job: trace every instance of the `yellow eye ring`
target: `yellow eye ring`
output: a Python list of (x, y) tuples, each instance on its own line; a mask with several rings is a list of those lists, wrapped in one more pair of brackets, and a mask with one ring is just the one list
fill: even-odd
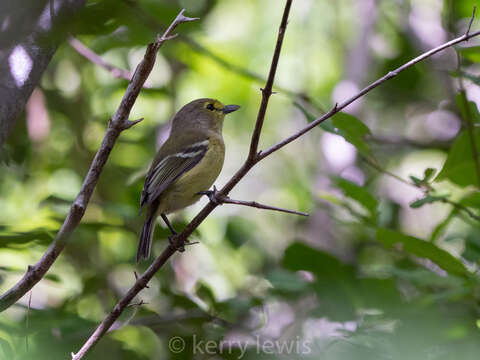
[(209, 110), (214, 111), (215, 109), (214, 105), (211, 103), (210, 103), (205, 107)]

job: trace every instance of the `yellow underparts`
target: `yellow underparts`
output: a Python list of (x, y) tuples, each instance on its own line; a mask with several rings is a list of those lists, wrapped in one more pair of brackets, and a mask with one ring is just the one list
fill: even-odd
[(158, 212), (167, 214), (184, 208), (191, 205), (200, 199), (201, 195), (197, 195), (197, 192), (209, 190), (219, 175), (223, 166), (225, 154), (225, 148), (223, 138), (213, 131), (209, 138), (209, 143), (207, 152), (200, 162), (190, 170), (185, 173), (160, 196), (160, 203)]

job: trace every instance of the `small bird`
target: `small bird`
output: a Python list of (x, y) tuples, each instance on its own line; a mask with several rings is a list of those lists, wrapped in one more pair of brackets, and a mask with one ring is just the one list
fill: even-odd
[(205, 193), (215, 181), (223, 166), (225, 151), (225, 147), (222, 135), (223, 122), (225, 115), (240, 109), (239, 105), (224, 105), (216, 99), (202, 98), (193, 101), (185, 105), (173, 118), (170, 135), (164, 144), (159, 149), (146, 176), (145, 182), (140, 201), (140, 212), (145, 206), (147, 210), (146, 217), (140, 237), (136, 260), (147, 259), (150, 255), (152, 238), (157, 216), (160, 215), (174, 236), (176, 233), (166, 215), (191, 205), (200, 199), (201, 192)]

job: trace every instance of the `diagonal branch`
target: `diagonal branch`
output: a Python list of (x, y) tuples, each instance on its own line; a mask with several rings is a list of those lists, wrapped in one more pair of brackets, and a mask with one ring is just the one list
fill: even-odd
[(430, 50), (426, 52), (406, 63), (377, 80), (363, 89), (358, 93), (347, 100), (340, 104), (335, 104), (333, 108), (325, 114), (318, 118), (302, 129), (267, 149), (259, 155), (260, 159), (265, 158), (286, 145), (295, 140), (345, 108), (366, 94), (386, 81), (395, 77), (400, 73), (420, 62), (445, 49), (462, 42), (467, 41), (471, 38), (480, 35), (480, 30), (472, 33), (466, 33), (459, 37)]
[(149, 44), (143, 59), (137, 67), (117, 110), (108, 123), (108, 127), (101, 145), (94, 158), (80, 190), (63, 224), (53, 242), (38, 262), (34, 266), (29, 266), (27, 271), (20, 281), (0, 297), (0, 311), (5, 310), (17, 301), (37, 283), (41, 280), (58, 257), (68, 242), (72, 233), (81, 221), (98, 180), (113, 147), (121, 132), (139, 122), (141, 120), (129, 121), (128, 117), (137, 97), (152, 69), (156, 59), (156, 54), (158, 50), (168, 38), (174, 29), (181, 23), (196, 20), (183, 16), (183, 9), (161, 37), (153, 43)]
[[(480, 31), (472, 33), (466, 33), (462, 36), (444, 44), (425, 53), (405, 64), (376, 81), (345, 102), (338, 106), (336, 105), (327, 113), (296, 133), (273, 146), (264, 152), (258, 152), (258, 143), (272, 87), (281, 48), (284, 33), (286, 29), (289, 12), (292, 0), (286, 0), (285, 8), (280, 27), (274, 54), (267, 83), (262, 93), (262, 101), (251, 141), (249, 155), (243, 164), (222, 189), (218, 191), (218, 196), (225, 197), (245, 176), (257, 163), (269, 155), (295, 140), (350, 104), (384, 82), (391, 79), (403, 71), (417, 63), (447, 48), (476, 36), (480, 35)], [(183, 248), (188, 238), (203, 221), (219, 204), (211, 201), (194, 217), (181, 233), (171, 238), (171, 242), (161, 254), (153, 262), (115, 306), (107, 316), (100, 324), (76, 355), (72, 354), (72, 360), (82, 359), (85, 355), (104, 335), (140, 291), (145, 288), (155, 274), (177, 250)]]
[(85, 58), (91, 62), (103, 68), (111, 73), (113, 77), (127, 80), (131, 80), (132, 74), (130, 71), (117, 67), (111, 64), (106, 61), (99, 55), (86, 46), (86, 45), (76, 38), (72, 36), (69, 36), (68, 41), (69, 45), (77, 52)]
[[(113, 309), (101, 323), (82, 347), (77, 354), (72, 354), (72, 360), (81, 360), (91, 349), (105, 334), (119, 316), (141, 290), (146, 287), (149, 281), (155, 274), (178, 249), (184, 248), (187, 239), (200, 224), (218, 205), (210, 201), (202, 210), (186, 227), (183, 232), (174, 237), (169, 245), (162, 253), (147, 269), (137, 280), (124, 297), (117, 303)], [(269, 97), (271, 93), (272, 88), (286, 26), (292, 0), (287, 0), (284, 11), (279, 31), (277, 43), (270, 70), (270, 74), (265, 89), (262, 93), (263, 99), (260, 107), (254, 132), (252, 136), (251, 145), (255, 155), (252, 159), (249, 154), (249, 156), (241, 168), (223, 188), (218, 192), (219, 196), (227, 196), (228, 192), (239, 182), (256, 163), (256, 149), (258, 145), (258, 140), (265, 115)]]
[(284, 36), (286, 30), (291, 3), (291, 1), (287, 1), (281, 22), (278, 34), (277, 41), (268, 76), (266, 85), (262, 90), (262, 99), (255, 126), (251, 140), (250, 149), (247, 161), (254, 162), (256, 158), (260, 136), (262, 129), (269, 99), (272, 94), (272, 90), (275, 76), (278, 64), (279, 58)]

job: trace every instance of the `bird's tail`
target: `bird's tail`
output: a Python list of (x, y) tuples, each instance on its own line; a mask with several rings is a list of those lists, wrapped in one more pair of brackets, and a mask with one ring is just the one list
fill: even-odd
[(152, 239), (155, 226), (156, 213), (149, 208), (143, 227), (142, 232), (139, 239), (139, 243), (137, 253), (136, 260), (137, 264), (141, 259), (148, 259), (150, 255)]

